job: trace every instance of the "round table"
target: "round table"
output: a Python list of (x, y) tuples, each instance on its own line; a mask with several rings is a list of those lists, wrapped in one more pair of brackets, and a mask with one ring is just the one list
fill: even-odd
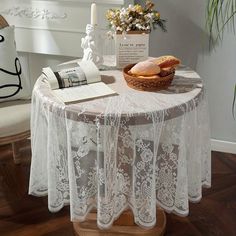
[[(48, 82), (43, 75), (37, 80), (33, 91), (31, 120), (32, 146), (32, 158), (29, 193), (38, 196), (48, 195), (48, 204), (50, 212), (57, 212), (65, 205), (70, 204), (71, 219), (74, 223), (76, 229), (83, 233), (82, 227), (90, 227), (86, 222), (86, 217), (93, 222), (88, 235), (97, 235), (102, 229), (104, 235), (117, 231), (117, 227), (127, 223), (126, 227), (139, 226), (144, 229), (142, 235), (156, 235), (153, 230), (157, 224), (162, 222), (161, 236), (165, 226), (165, 218), (159, 218), (157, 208), (183, 216), (187, 215), (189, 210), (188, 201), (198, 202), (202, 196), (202, 186), (210, 187), (211, 183), (211, 164), (208, 110), (205, 89), (199, 76), (193, 71), (185, 67), (180, 67), (177, 71), (171, 86), (165, 90), (154, 92), (147, 92), (137, 91), (127, 86), (120, 70), (101, 71), (103, 81), (120, 95), (66, 105), (61, 102), (53, 95)], [(88, 215), (93, 209), (97, 210), (96, 219)], [(120, 235), (124, 235), (124, 231), (131, 236), (130, 227), (122, 230)], [(132, 222), (130, 214), (127, 209), (132, 212)], [(95, 222), (100, 229), (94, 227)], [(118, 218), (123, 213), (124, 217)], [(85, 221), (80, 224), (75, 223)]]

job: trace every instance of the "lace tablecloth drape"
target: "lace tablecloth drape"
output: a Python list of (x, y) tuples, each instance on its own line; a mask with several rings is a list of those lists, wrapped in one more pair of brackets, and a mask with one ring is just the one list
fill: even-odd
[(196, 73), (184, 67), (178, 70), (171, 87), (166, 90), (157, 92), (140, 92), (127, 87), (120, 71), (104, 71), (103, 79), (108, 82), (110, 87), (118, 92), (119, 96), (103, 98), (76, 104), (64, 105), (53, 96), (47, 81), (43, 76), (39, 78), (33, 90), (31, 127), (32, 137), (32, 158), (29, 193), (38, 196), (48, 195), (48, 202), (49, 210), (53, 212), (59, 211), (64, 205), (70, 204), (71, 221), (82, 221), (93, 207), (97, 208), (97, 223), (100, 228), (109, 228), (115, 219), (127, 208), (132, 209), (135, 221), (139, 225), (147, 228), (155, 226), (156, 220), (156, 205), (161, 206), (164, 210), (186, 216), (189, 210), (188, 201), (199, 201), (202, 196), (202, 186), (210, 187), (211, 183), (211, 167), (208, 110), (204, 87), (200, 78)]

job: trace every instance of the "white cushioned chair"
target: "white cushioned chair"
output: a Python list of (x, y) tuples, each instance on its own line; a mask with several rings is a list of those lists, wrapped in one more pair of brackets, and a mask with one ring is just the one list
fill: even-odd
[[(16, 100), (10, 101), (0, 102), (0, 145), (12, 144), (13, 152), (13, 159), (15, 164), (19, 164), (21, 160), (20, 155), (20, 145), (19, 141), (28, 138), (30, 135), (30, 100)], [(9, 25), (8, 24), (7, 21), (0, 14), (0, 28), (3, 28)]]

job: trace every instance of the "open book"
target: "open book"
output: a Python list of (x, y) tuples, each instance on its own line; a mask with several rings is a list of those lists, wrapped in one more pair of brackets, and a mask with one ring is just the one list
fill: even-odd
[(101, 77), (98, 69), (95, 64), (91, 61), (78, 61), (75, 63), (68, 63), (58, 67), (57, 71), (53, 71), (50, 67), (45, 68), (44, 67), (42, 71), (48, 80), (50, 84), (53, 94), (59, 99), (65, 103), (67, 103), (83, 101), (116, 94), (116, 92), (109, 88), (105, 83), (101, 82)]

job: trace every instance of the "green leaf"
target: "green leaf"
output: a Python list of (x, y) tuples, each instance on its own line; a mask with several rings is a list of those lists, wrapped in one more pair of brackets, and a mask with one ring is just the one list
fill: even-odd
[(214, 43), (218, 41), (223, 39), (224, 31), (227, 25), (231, 24), (234, 33), (235, 31), (235, 26), (236, 6), (236, 0), (209, 0), (207, 1), (206, 14), (206, 27), (209, 34), (209, 47), (214, 46)]

